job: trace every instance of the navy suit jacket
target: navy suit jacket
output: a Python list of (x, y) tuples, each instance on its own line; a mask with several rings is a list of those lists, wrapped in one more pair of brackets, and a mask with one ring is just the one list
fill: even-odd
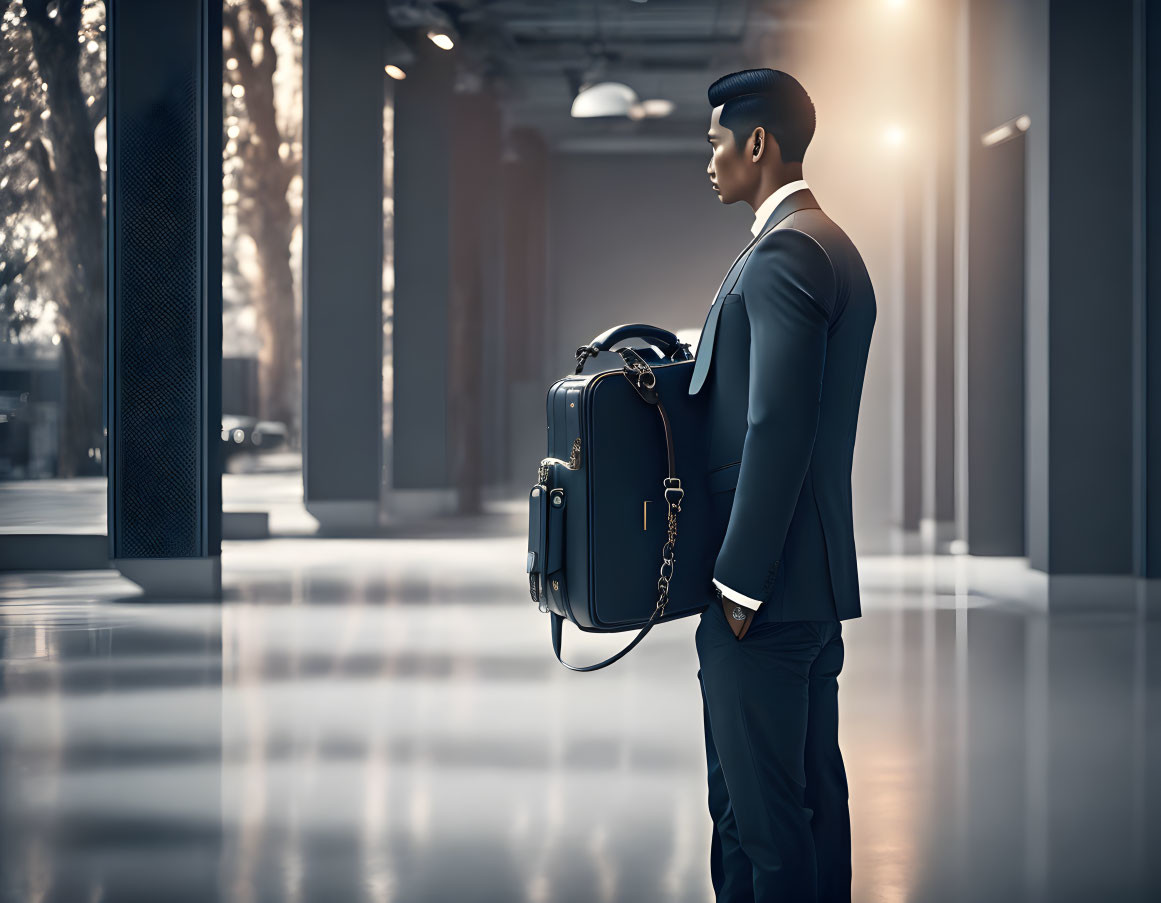
[(851, 240), (820, 208), (810, 189), (801, 189), (783, 199), (731, 269), (707, 315), (688, 392), (709, 392), (709, 463), (714, 510), (727, 524), (712, 576), (727, 586), (762, 602), (757, 620), (841, 620), (861, 616), (852, 509), (851, 472), (859, 405), (876, 309), (875, 295), (865, 265)]

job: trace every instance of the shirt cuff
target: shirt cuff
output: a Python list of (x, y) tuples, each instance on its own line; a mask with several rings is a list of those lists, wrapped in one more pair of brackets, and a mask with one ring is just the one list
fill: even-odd
[(713, 583), (721, 590), (723, 594), (728, 600), (752, 609), (757, 611), (763, 603), (759, 600), (744, 595), (728, 587), (720, 581), (713, 577)]

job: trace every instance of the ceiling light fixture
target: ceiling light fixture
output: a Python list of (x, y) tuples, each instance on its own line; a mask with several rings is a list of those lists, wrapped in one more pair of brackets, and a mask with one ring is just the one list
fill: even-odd
[(629, 86), (616, 82), (603, 82), (589, 86), (582, 87), (571, 104), (571, 116), (575, 118), (585, 118), (619, 116), (629, 116), (631, 108), (639, 102), (636, 93)]
[(992, 146), (1011, 139), (1028, 129), (1031, 122), (1030, 117), (1025, 113), (984, 133), (981, 137), (981, 143), (985, 146)]

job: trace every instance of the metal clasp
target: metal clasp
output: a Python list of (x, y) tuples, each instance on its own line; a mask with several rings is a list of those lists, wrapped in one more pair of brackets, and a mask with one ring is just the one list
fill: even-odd
[(656, 383), (656, 375), (648, 364), (633, 347), (624, 347), (616, 350), (622, 357), (625, 363), (624, 369), (627, 375), (635, 375), (636, 385), (641, 388), (652, 389)]

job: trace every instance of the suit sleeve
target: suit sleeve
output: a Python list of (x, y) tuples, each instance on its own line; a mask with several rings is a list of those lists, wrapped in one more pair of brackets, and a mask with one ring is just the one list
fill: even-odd
[(829, 321), (836, 295), (835, 275), (829, 259), (819, 243), (803, 232), (786, 227), (769, 233), (754, 250), (743, 275), (742, 293), (750, 328), (747, 427), (730, 518), (712, 575), (726, 594), (766, 602), (771, 597), (789, 526), (811, 458), (818, 423)]

